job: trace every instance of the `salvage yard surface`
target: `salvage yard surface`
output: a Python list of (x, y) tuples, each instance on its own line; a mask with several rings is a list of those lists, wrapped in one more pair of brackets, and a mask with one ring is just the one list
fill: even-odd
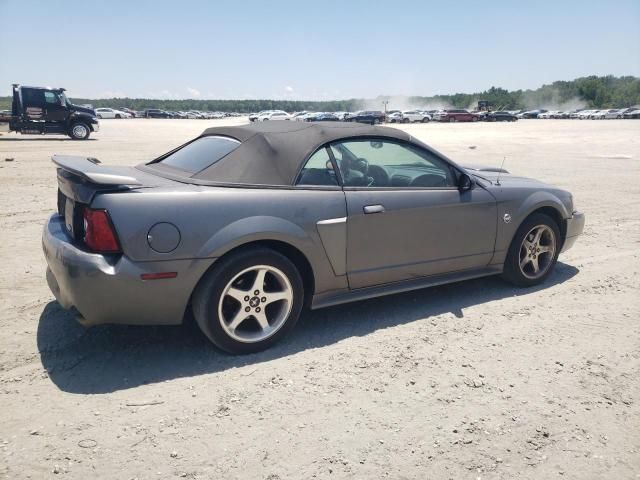
[(102, 120), (100, 132), (87, 141), (8, 134), (0, 135), (0, 478), (235, 479), (456, 479), (499, 478), (626, 479), (640, 476), (640, 121), (523, 120), (515, 123), (423, 124), (400, 127), (461, 163), (499, 166), (505, 156), (508, 171), (553, 183), (572, 192), (576, 208), (586, 213), (586, 230), (573, 249), (562, 255), (553, 276), (541, 287), (519, 290), (495, 278), (481, 279), (305, 313), (291, 336), (265, 353), (233, 358), (214, 349), (192, 323), (177, 327), (103, 326), (85, 329), (56, 304), (46, 285), (40, 239), (43, 223), (56, 208), (55, 168), (48, 158), (54, 153), (93, 156), (105, 164), (132, 165), (148, 160), (196, 136), (207, 127), (245, 121), (243, 120)]

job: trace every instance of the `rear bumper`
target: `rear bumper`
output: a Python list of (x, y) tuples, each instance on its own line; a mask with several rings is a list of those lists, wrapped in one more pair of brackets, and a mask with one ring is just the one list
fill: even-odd
[[(200, 278), (211, 264), (214, 259), (135, 262), (122, 255), (115, 257), (86, 252), (74, 244), (67, 232), (61, 215), (53, 214), (45, 226), (42, 239), (44, 254), (48, 265), (47, 282), (56, 299), (63, 308), (76, 310), (80, 314), (79, 321), (86, 325), (109, 323), (155, 325), (178, 324), (182, 322), (192, 292)], [(169, 272), (177, 272), (177, 278), (145, 281), (140, 278), (141, 273)]]
[(583, 213), (575, 211), (569, 219), (567, 219), (567, 229), (565, 238), (562, 249), (562, 252), (566, 251), (572, 247), (579, 236), (583, 233), (585, 222), (585, 217)]

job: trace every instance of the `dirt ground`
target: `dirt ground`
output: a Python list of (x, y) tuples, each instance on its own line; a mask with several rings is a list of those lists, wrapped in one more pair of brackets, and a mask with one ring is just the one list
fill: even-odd
[(85, 329), (56, 304), (47, 287), (40, 238), (43, 223), (56, 206), (55, 168), (48, 158), (55, 152), (97, 157), (106, 164), (134, 164), (155, 157), (223, 120), (102, 120), (102, 130), (85, 143), (61, 138), (0, 135), (0, 478), (227, 479), (481, 479), (502, 478), (623, 479), (640, 478), (640, 121), (529, 120), (496, 124), (427, 124), (402, 127), (461, 163), (500, 165), (505, 156), (508, 171), (545, 180), (573, 191), (576, 207), (586, 213), (587, 229), (574, 248), (561, 256), (554, 275), (540, 288), (516, 289), (495, 278), (476, 280), (306, 313), (290, 338), (266, 353), (234, 358), (215, 350), (192, 324), (176, 327), (103, 326)]

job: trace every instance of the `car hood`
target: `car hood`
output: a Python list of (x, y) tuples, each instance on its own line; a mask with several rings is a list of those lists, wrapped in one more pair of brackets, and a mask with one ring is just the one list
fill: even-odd
[(71, 106), (72, 108), (75, 112), (84, 113), (91, 115), (95, 117), (96, 116), (96, 112), (95, 110), (90, 108), (84, 107), (78, 105), (72, 104)]

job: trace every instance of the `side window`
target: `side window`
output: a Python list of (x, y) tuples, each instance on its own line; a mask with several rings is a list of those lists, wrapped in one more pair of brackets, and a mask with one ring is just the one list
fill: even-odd
[(44, 93), (45, 103), (49, 105), (52, 104), (59, 104), (59, 100), (57, 95), (54, 93), (49, 91), (45, 91)]
[(296, 182), (297, 185), (335, 186), (339, 184), (332, 166), (331, 160), (325, 146), (314, 153), (309, 159), (300, 173)]
[(456, 186), (456, 180), (453, 169), (445, 162), (434, 155), (412, 145), (400, 141), (371, 138), (337, 142), (331, 145), (332, 152), (338, 164), (345, 186), (372, 187), (420, 187), (443, 188)]

